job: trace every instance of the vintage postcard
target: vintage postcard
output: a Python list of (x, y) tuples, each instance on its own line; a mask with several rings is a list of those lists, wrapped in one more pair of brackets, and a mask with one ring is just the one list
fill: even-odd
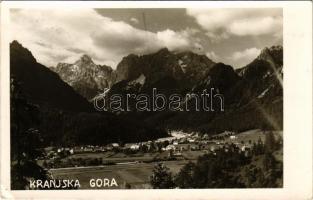
[(240, 4), (233, 2), (1, 2), (1, 199), (79, 198), (142, 199), (152, 198), (169, 199), (308, 199), (312, 197), (312, 4), (308, 2), (244, 2)]

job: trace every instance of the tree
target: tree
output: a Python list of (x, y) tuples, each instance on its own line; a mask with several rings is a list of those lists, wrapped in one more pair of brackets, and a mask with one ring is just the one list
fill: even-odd
[(147, 145), (143, 144), (140, 144), (139, 147), (139, 151), (145, 153), (149, 152), (148, 151), (148, 149)]
[(43, 165), (44, 168), (48, 168), (48, 164), (46, 160), (44, 160)]
[(259, 137), (256, 148), (256, 155), (260, 155), (264, 153), (264, 146), (263, 142), (260, 137)]
[(150, 183), (154, 189), (168, 189), (176, 187), (173, 181), (172, 175), (168, 168), (162, 163), (159, 163), (155, 165), (152, 175), (150, 177)]
[(11, 189), (25, 189), (28, 185), (28, 179), (36, 179), (45, 180), (49, 178), (47, 171), (38, 165), (35, 160), (38, 157), (42, 155), (41, 149), (43, 140), (40, 133), (37, 128), (39, 124), (38, 109), (35, 105), (30, 104), (25, 98), (21, 91), (21, 85), (12, 76), (11, 81)]
[(193, 173), (194, 175), (195, 164), (191, 162), (190, 162), (186, 164), (175, 177), (174, 181), (176, 185), (180, 188), (193, 188), (194, 186), (194, 180)]
[(263, 165), (264, 169), (267, 170), (274, 169), (275, 167), (276, 160), (272, 154), (268, 152), (266, 152), (264, 156)]
[(275, 138), (273, 132), (272, 133), (271, 131), (267, 133), (265, 137), (265, 143), (264, 148), (265, 146), (265, 152), (272, 153), (274, 150), (275, 152), (276, 144)]
[(155, 142), (151, 142), (150, 145), (149, 152), (155, 152), (156, 150), (156, 146)]

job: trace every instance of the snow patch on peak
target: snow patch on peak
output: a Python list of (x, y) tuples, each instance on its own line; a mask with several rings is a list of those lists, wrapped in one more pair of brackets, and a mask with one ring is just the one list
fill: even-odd
[(73, 72), (77, 72), (79, 69), (79, 67), (75, 64), (73, 65), (72, 66), (71, 71)]
[(186, 71), (187, 64), (185, 64), (183, 60), (179, 59), (178, 62), (179, 66), (180, 66), (182, 71), (184, 72), (182, 73), (186, 73)]
[(129, 84), (134, 85), (132, 84), (137, 84), (137, 83), (141, 85), (144, 85), (146, 78), (144, 75), (145, 74), (141, 74), (138, 78), (129, 82)]
[(267, 92), (268, 92), (269, 88), (265, 89), (257, 98), (259, 98), (259, 99), (264, 97)]
[(264, 97), (267, 93), (273, 86), (272, 84), (271, 86), (265, 89), (257, 98), (260, 99)]

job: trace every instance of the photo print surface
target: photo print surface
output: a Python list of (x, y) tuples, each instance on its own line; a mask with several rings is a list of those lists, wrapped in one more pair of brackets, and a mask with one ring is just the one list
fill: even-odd
[(226, 188), (283, 188), (283, 11), (279, 8), (123, 8), (27, 9), (12, 9), (10, 11), (10, 102), (11, 130), (10, 134), (11, 182), (11, 190), (86, 189), (157, 189)]

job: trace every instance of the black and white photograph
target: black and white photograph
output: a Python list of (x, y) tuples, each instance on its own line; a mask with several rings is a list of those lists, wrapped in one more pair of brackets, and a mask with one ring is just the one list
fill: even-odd
[(16, 190), (33, 189), (140, 189), (201, 188), (278, 188), (283, 186), (283, 23), (282, 9), (272, 8), (189, 9), (177, 8), (163, 9), (132, 9), (10, 9), (12, 41), (10, 45), (11, 131), (11, 187)]
[[(8, 52), (0, 55), (8, 58), (6, 69), (1, 68), (8, 80), (8, 115), (7, 128), (5, 132), (9, 159), (8, 168), (9, 186), (11, 191), (46, 190), (80, 190), (84, 191), (105, 190), (117, 191), (126, 190), (146, 191), (162, 189), (181, 191), (188, 189), (261, 189), (275, 189), (279, 191), (286, 187), (286, 177), (291, 168), (286, 168), (287, 150), (297, 153), (298, 149), (290, 149), (290, 139), (286, 142), (286, 126), (289, 130), (291, 118), (286, 116), (286, 109), (291, 109), (289, 100), (300, 98), (301, 88), (297, 87), (298, 93), (294, 96), (285, 88), (290, 86), (291, 78), (284, 76), (286, 60), (292, 51), (285, 47), (286, 40), (291, 40), (285, 29), (285, 12), (282, 7), (232, 6), (183, 6), (187, 4), (166, 7), (136, 6), (120, 6), (78, 7), (62, 6), (12, 7), (8, 9), (6, 42)], [(306, 36), (293, 34), (300, 38)], [(301, 117), (295, 113), (293, 117)]]

